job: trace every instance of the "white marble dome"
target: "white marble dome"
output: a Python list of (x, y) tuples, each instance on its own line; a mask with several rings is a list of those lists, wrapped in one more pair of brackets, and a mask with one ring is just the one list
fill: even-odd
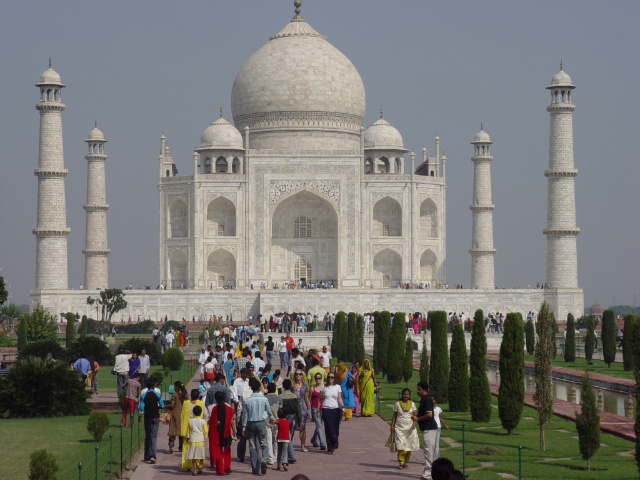
[(554, 75), (551, 82), (551, 86), (572, 86), (572, 81), (570, 76), (565, 72), (561, 69), (559, 72)]
[(365, 130), (364, 139), (364, 143), (365, 149), (394, 150), (399, 150), (406, 151), (404, 147), (402, 137), (398, 130), (385, 120), (381, 118), (371, 125)]
[(50, 67), (42, 73), (40, 77), (40, 81), (38, 85), (42, 84), (45, 85), (63, 85), (61, 81), (61, 76), (55, 71)]
[(474, 141), (471, 143), (492, 143), (490, 139), (490, 137), (482, 128), (475, 136)]
[(97, 128), (97, 125), (95, 128), (90, 131), (87, 141), (105, 141), (104, 136), (102, 131)]
[(243, 149), (243, 140), (239, 131), (231, 124), (228, 121), (221, 117), (207, 127), (201, 135), (200, 148), (206, 148), (226, 150), (231, 149)]
[(235, 125), (241, 130), (246, 126), (259, 131), (278, 129), (286, 129), (290, 131), (311, 130), (337, 130), (359, 133), (365, 112), (365, 91), (360, 75), (349, 59), (300, 18), (294, 18), (290, 23), (248, 59), (237, 75), (233, 84), (231, 104)]

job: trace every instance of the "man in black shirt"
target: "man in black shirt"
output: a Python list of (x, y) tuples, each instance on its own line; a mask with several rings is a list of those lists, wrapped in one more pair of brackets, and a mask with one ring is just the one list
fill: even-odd
[(144, 413), (145, 442), (144, 447), (144, 460), (155, 465), (156, 462), (156, 447), (159, 424), (160, 409), (164, 408), (164, 403), (160, 393), (155, 391), (156, 382), (154, 378), (149, 378), (146, 383), (147, 391), (141, 397), (139, 403), (139, 410), (141, 414)]
[(428, 384), (422, 381), (417, 384), (417, 392), (421, 399), (418, 410), (417, 415), (412, 416), (412, 420), (417, 422), (424, 442), (423, 450), (425, 463), (424, 469), (421, 478), (425, 480), (432, 480), (431, 472), (434, 459), (437, 434), (437, 425), (433, 415), (434, 410), (432, 397), (428, 393)]
[(267, 363), (272, 364), (273, 366), (273, 361), (274, 343), (272, 337), (273, 336), (268, 336), (268, 340), (265, 344), (266, 352), (266, 357)]

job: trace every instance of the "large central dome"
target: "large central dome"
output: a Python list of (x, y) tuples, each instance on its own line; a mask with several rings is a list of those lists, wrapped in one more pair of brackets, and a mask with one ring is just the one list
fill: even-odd
[[(360, 75), (349, 59), (299, 17), (293, 19), (288, 25), (248, 59), (237, 75), (233, 84), (231, 105), (235, 125), (241, 132), (247, 125), (251, 128), (252, 148), (285, 148), (277, 142), (273, 143), (274, 135), (265, 136), (266, 132), (289, 131), (290, 147), (301, 146), (300, 137), (310, 138), (308, 133), (321, 131), (337, 133), (341, 132), (350, 137), (360, 133), (365, 111), (365, 91)], [(340, 148), (337, 144), (330, 148)]]

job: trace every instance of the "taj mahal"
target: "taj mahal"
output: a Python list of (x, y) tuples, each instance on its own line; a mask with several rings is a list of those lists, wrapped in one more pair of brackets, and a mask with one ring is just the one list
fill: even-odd
[[(472, 315), (475, 309), (502, 313), (537, 311), (542, 301), (548, 300), (558, 320), (583, 312), (583, 292), (578, 285), (575, 210), (572, 116), (574, 109), (572, 79), (561, 68), (548, 85), (550, 126), (548, 167), (539, 171), (547, 177), (546, 289), (496, 289), (494, 278), (493, 209), (491, 190), (492, 139), (481, 127), (468, 148), (473, 170), (472, 227), (469, 255), (471, 270), (470, 288), (456, 289), (446, 287), (446, 157), (441, 153), (440, 138), (434, 138), (434, 156), (428, 157), (426, 148), (416, 154), (405, 149), (402, 135), (382, 113), (373, 125), (364, 126), (366, 99), (363, 81), (351, 61), (300, 16), (300, 1), (295, 1), (296, 16), (246, 61), (236, 76), (231, 93), (231, 118), (225, 119), (222, 110), (204, 130), (191, 159), (176, 164), (169, 150), (170, 131), (161, 135), (157, 167), (159, 199), (159, 290), (127, 290), (125, 318), (175, 319), (217, 315), (243, 321), (250, 316), (299, 311), (321, 314), (340, 310), (361, 312), (379, 310), (418, 312), (443, 309)], [(67, 240), (64, 158), (62, 136), (62, 80), (50, 65), (38, 81), (40, 122), (37, 219), (36, 236), (36, 286), (31, 292), (31, 307), (41, 304), (55, 314), (69, 311), (91, 315), (87, 293), (109, 287), (106, 182), (107, 141), (96, 125), (87, 138), (87, 183), (84, 291), (68, 289)]]

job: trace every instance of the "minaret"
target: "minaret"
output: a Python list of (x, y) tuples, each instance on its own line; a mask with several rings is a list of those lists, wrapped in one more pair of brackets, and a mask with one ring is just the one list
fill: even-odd
[(110, 205), (106, 204), (105, 171), (105, 162), (107, 158), (104, 149), (105, 140), (103, 134), (97, 127), (97, 122), (94, 129), (90, 132), (87, 141), (89, 151), (85, 158), (88, 162), (87, 179), (87, 201), (83, 207), (86, 212), (86, 233), (85, 248), (82, 252), (85, 256), (85, 266), (84, 285), (87, 290), (103, 289), (108, 288), (108, 255), (110, 251), (107, 247), (107, 228), (106, 213)]
[(66, 107), (61, 101), (61, 92), (65, 85), (61, 83), (61, 78), (51, 67), (51, 60), (49, 60), (49, 68), (40, 76), (40, 82), (36, 85), (40, 90), (40, 100), (35, 108), (40, 112), (39, 153), (38, 167), (34, 172), (38, 179), (37, 225), (33, 230), (37, 242), (36, 259), (36, 289), (68, 289), (67, 240), (70, 230), (66, 225), (66, 216), (65, 179), (68, 173), (64, 166), (62, 127), (62, 113)]
[(481, 125), (481, 130), (477, 133), (473, 142), (474, 148), (474, 154), (471, 159), (474, 165), (473, 203), (470, 207), (472, 214), (472, 247), (469, 251), (472, 259), (471, 278), (471, 289), (495, 289), (494, 270), (494, 256), (496, 251), (493, 246), (493, 211), (495, 207), (492, 203), (491, 176), (491, 163), (493, 159), (490, 152), (491, 141), (489, 135), (483, 130)]
[(547, 87), (551, 94), (551, 103), (547, 108), (550, 118), (549, 167), (544, 173), (548, 180), (547, 215), (547, 225), (544, 231), (547, 239), (546, 262), (546, 280), (548, 288), (578, 288), (576, 238), (580, 230), (576, 226), (575, 199), (575, 178), (579, 172), (574, 168), (572, 118), (575, 107), (571, 100), (572, 90), (576, 87), (572, 84), (570, 76), (564, 72), (561, 63), (559, 72), (552, 78), (551, 85)]

